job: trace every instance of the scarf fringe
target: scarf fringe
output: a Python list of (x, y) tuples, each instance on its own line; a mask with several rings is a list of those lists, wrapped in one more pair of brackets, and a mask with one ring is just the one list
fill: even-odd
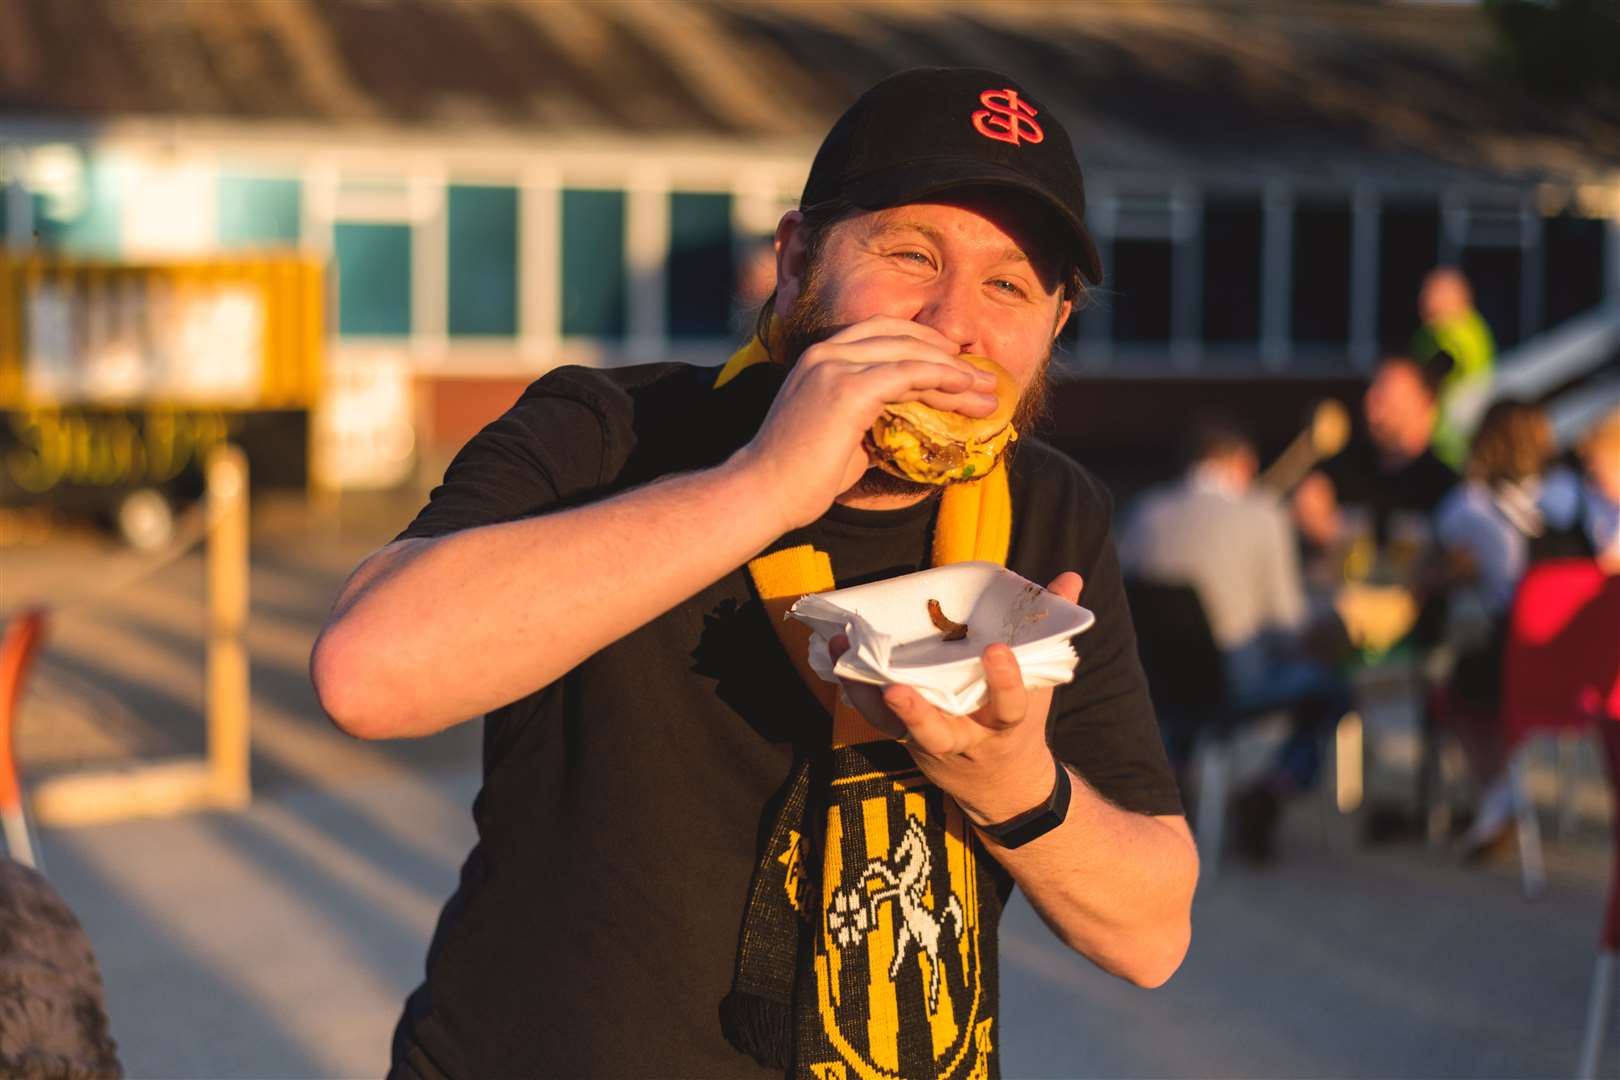
[(734, 990), (720, 1002), (722, 1030), (732, 1045), (752, 1057), (763, 1066), (785, 1070), (789, 1067), (793, 1044), (794, 1015), (791, 1004)]

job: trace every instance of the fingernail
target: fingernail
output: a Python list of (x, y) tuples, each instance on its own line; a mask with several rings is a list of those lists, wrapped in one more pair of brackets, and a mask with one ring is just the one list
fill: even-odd
[(975, 384), (990, 387), (995, 386), (997, 381), (995, 376), (989, 372), (979, 371), (975, 373)]
[(998, 404), (998, 399), (993, 395), (982, 395), (975, 395), (988, 407), (992, 409), (996, 408)]

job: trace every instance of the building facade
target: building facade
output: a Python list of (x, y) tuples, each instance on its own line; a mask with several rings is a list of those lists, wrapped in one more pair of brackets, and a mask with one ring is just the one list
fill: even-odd
[[(1076, 137), (1107, 280), (1067, 334), (1061, 368), (1082, 383), (1175, 385), (1189, 399), (1247, 383), (1295, 386), (1296, 396), (1347, 387), (1415, 328), (1418, 284), (1434, 265), (1460, 265), (1500, 343), (1506, 348), (1620, 295), (1620, 117), (1592, 108), (1569, 120), (1507, 107), (1482, 71), (1451, 91), (1469, 106), (1394, 98), (1424, 88), (1431, 45), (1479, 22), (1467, 10), (1351, 16), (1331, 5), (1312, 19), (1213, 4), (1179, 27), (1150, 14), (1068, 7), (961, 5), (932, 16), (914, 4), (386, 5), (371, 32), (408, 54), (442, 34), (446, 65), (416, 67), (406, 90), (376, 68), (349, 5), (302, 4), (302, 35), (269, 5), (240, 5), (241, 22), (275, 38), (305, 83), (324, 64), (335, 68), (297, 104), (252, 109), (251, 71), (194, 73), (191, 88), (136, 87), (131, 108), (36, 87), (72, 74), (60, 30), (32, 0), (17, 10), (36, 17), (22, 43), (39, 57), (0, 101), (0, 234), (12, 251), (44, 248), (106, 259), (151, 259), (290, 246), (330, 260), (329, 386), (369, 437), (409, 441), (428, 469), (554, 365), (724, 360), (764, 291), (771, 230), (796, 199), (820, 134), (855, 92), (885, 71), (934, 61), (998, 66), (1049, 92)], [(559, 86), (529, 74), (472, 86), (464, 74), (505, 54), (467, 29), (499, 14), (551, 49), (581, 76)], [(83, 44), (136, 39), (176, 60), (208, 54), (172, 43), (176, 25), (92, 4), (106, 20)], [(640, 81), (616, 113), (599, 100), (640, 55)], [(1350, 29), (1353, 54), (1310, 52), (1320, 34)], [(230, 40), (216, 13), (188, 27), (209, 46)], [(1350, 69), (1358, 58), (1383, 76), (1363, 87)], [(361, 470), (338, 483), (380, 483), (388, 470)], [(1449, 84), (1472, 62), (1453, 43)], [(793, 109), (757, 104), (771, 93), (800, 103)], [(520, 90), (530, 104), (514, 119), (506, 106)], [(1198, 83), (1199, 63), (1226, 65)], [(1294, 85), (1296, 101), (1265, 97)]]

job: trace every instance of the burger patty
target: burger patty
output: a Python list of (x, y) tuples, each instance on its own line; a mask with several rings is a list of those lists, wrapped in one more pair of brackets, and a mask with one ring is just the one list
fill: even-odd
[[(883, 426), (910, 434), (918, 441), (925, 463), (941, 472), (949, 472), (961, 467), (966, 461), (965, 447), (958, 443), (940, 444), (908, 421), (901, 417), (885, 414), (879, 417), (875, 426)], [(886, 456), (891, 456), (868, 435), (866, 442), (868, 448)]]

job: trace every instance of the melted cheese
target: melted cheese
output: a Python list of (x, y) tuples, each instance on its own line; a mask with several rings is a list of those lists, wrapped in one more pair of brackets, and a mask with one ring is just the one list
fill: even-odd
[(944, 470), (930, 461), (924, 444), (909, 427), (899, 424), (880, 423), (878, 427), (879, 443), (895, 467), (914, 480), (925, 483), (942, 483), (954, 480), (964, 480), (983, 475), (989, 471), (1007, 444), (1016, 438), (1016, 433), (1010, 425), (988, 441), (972, 440), (963, 447), (964, 460), (959, 467)]

